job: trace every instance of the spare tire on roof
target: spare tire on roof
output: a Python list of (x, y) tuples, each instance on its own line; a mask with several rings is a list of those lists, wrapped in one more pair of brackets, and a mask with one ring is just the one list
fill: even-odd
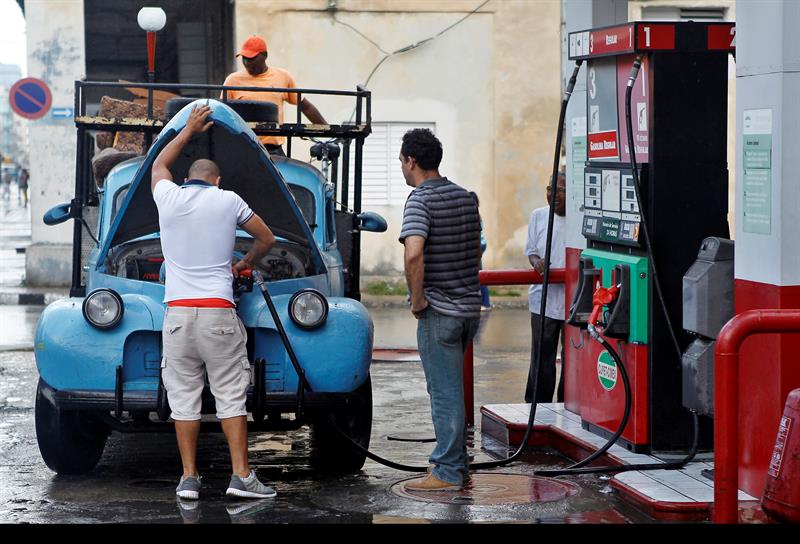
[[(247, 122), (268, 122), (277, 123), (279, 118), (278, 113), (278, 106), (271, 102), (247, 100), (232, 100), (226, 103)], [(168, 121), (184, 107), (198, 99), (189, 97), (171, 98), (166, 103), (166, 115)]]

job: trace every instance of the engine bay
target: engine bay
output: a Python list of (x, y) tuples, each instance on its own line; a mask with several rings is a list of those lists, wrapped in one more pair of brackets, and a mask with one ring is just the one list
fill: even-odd
[[(160, 240), (152, 239), (125, 244), (114, 251), (109, 263), (111, 268), (108, 272), (116, 276), (129, 279), (159, 283), (163, 283), (161, 270), (164, 262)], [(279, 240), (261, 260), (254, 266), (269, 281), (277, 281), (308, 276), (312, 269), (309, 250), (297, 244)], [(234, 264), (248, 252), (253, 244), (253, 239), (238, 237), (235, 243), (231, 262)]]

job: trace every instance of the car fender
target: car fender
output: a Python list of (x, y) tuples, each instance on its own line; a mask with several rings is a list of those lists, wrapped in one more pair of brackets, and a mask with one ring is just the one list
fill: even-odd
[(99, 330), (88, 323), (82, 313), (83, 298), (74, 297), (53, 302), (43, 311), (36, 330), (34, 348), (36, 363), (39, 374), (48, 385), (57, 390), (114, 390), (117, 366), (122, 365), (126, 338), (132, 333), (138, 331), (160, 331), (163, 321), (163, 306), (142, 295), (123, 294), (122, 298), (124, 305), (123, 317), (117, 326), (108, 330)]
[[(298, 327), (289, 316), (289, 295), (279, 295), (272, 298), (277, 312), (299, 362), (313, 391), (318, 392), (352, 392), (364, 383), (368, 375), (372, 354), (374, 327), (370, 316), (365, 307), (357, 301), (342, 297), (328, 297), (329, 313), (324, 324), (318, 328), (309, 330)], [(278, 333), (268, 308), (264, 307), (258, 314), (255, 325), (256, 343), (255, 358), (266, 359), (268, 375), (276, 378), (268, 381), (267, 390), (297, 391), (298, 377)]]

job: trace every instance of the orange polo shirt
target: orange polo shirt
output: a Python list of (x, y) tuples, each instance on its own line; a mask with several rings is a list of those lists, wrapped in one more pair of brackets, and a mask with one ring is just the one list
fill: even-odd
[[(281, 68), (269, 66), (267, 71), (257, 76), (252, 76), (245, 70), (232, 73), (225, 79), (223, 86), (242, 86), (272, 88), (296, 88), (295, 80), (289, 72)], [(244, 100), (267, 101), (275, 103), (278, 107), (279, 123), (284, 122), (283, 101), (297, 106), (297, 94), (281, 92), (228, 91), (228, 100)], [(286, 137), (274, 136), (259, 136), (260, 140), (266, 145), (282, 145)]]

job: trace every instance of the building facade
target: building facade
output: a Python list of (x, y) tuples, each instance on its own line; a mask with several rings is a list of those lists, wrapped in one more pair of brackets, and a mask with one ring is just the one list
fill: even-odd
[[(366, 141), (363, 209), (379, 212), (390, 224), (386, 233), (363, 235), (362, 283), (378, 277), (402, 277), (402, 246), (397, 242), (405, 198), (410, 190), (403, 181), (397, 157), (401, 135), (412, 126), (432, 129), (445, 145), (441, 173), (479, 195), (488, 248), (483, 261), (484, 268), (528, 267), (523, 251), (530, 210), (545, 204), (545, 187), (551, 171), (562, 84), (562, 0), (234, 0), (202, 0), (189, 9), (185, 0), (169, 0), (159, 3), (168, 13), (168, 26), (158, 34), (156, 80), (195, 81), (201, 72), (213, 80), (242, 67), (234, 56), (238, 45), (251, 34), (259, 34), (268, 41), (269, 64), (289, 69), (300, 87), (355, 90), (357, 84), (366, 84), (372, 95), (373, 133)], [(72, 103), (73, 80), (85, 76), (112, 80), (143, 78), (146, 56), (144, 34), (136, 28), (135, 15), (142, 3), (124, 0), (112, 4), (90, 0), (25, 0), (30, 75), (46, 80), (53, 90), (54, 106)], [(31, 123), (31, 155), (52, 157), (47, 163), (31, 165), (33, 242), (28, 254), (28, 280), (30, 284), (68, 283), (70, 226), (45, 227), (39, 218), (50, 206), (69, 199), (74, 183), (74, 128), (69, 121), (46, 119)], [(351, 118), (352, 102), (326, 97), (312, 100), (330, 123), (341, 123)], [(653, 1), (628, 3), (629, 17), (645, 16), (649, 8), (708, 6), (711, 2)], [(308, 142), (294, 142), (293, 157), (308, 161)], [(729, 18), (732, 0), (717, 1)], [(286, 104), (286, 119), (293, 119), (294, 108)]]

